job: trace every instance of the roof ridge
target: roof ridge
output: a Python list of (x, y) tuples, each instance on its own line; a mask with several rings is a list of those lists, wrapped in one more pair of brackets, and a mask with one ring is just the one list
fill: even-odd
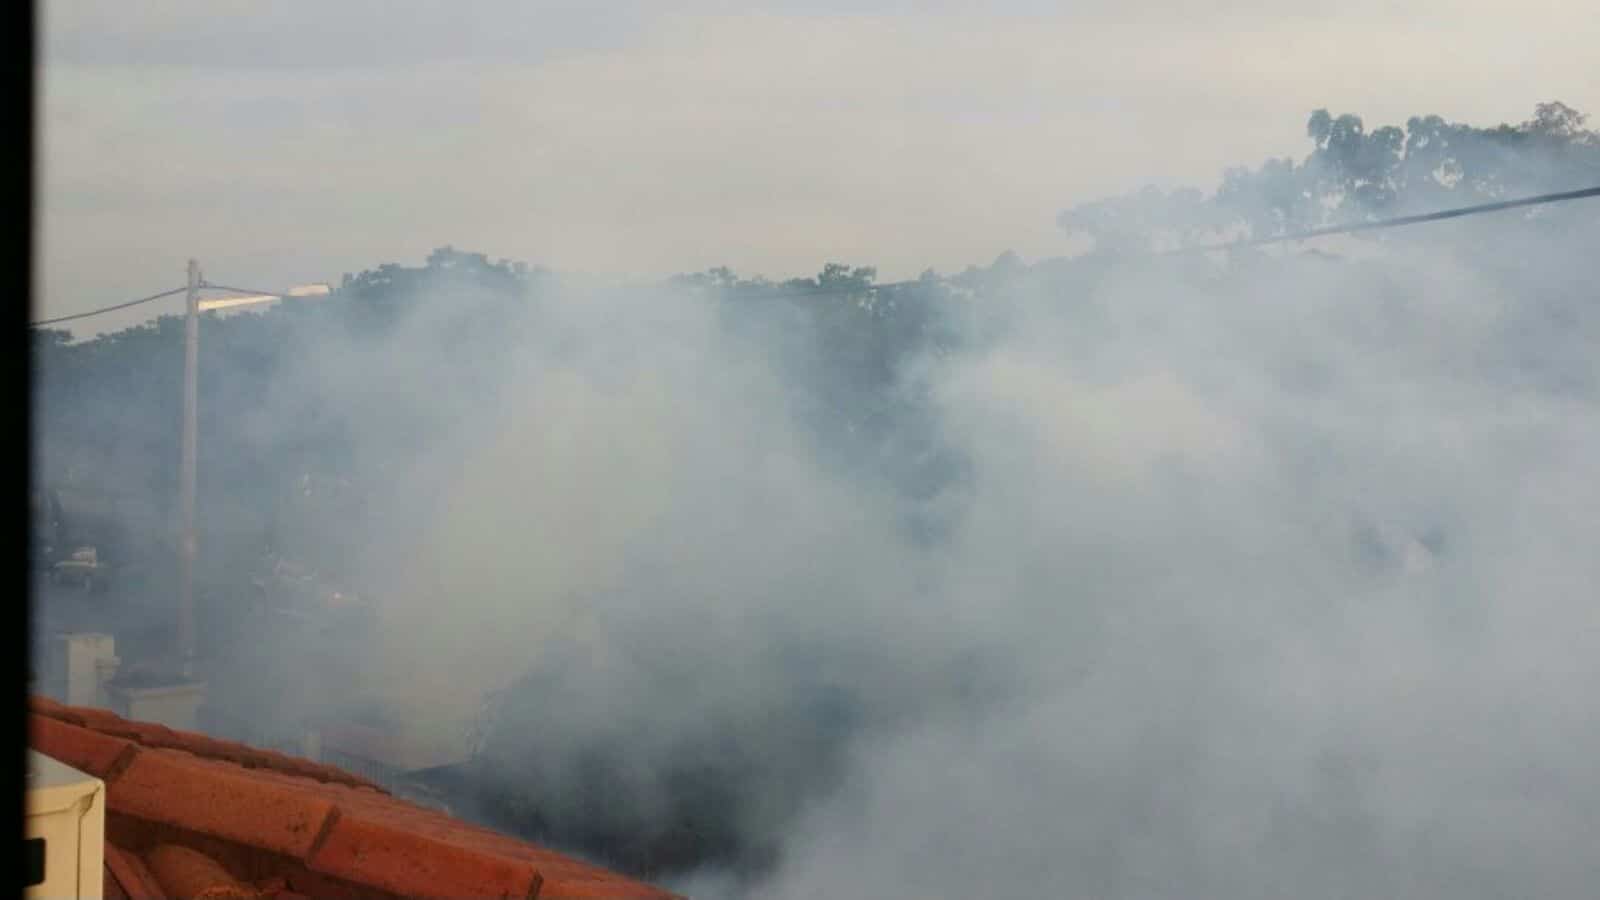
[(118, 846), (107, 863), (122, 895), (137, 900), (140, 880), (163, 878), (141, 855), (162, 842), (183, 846), (207, 856), (240, 881), (252, 885), (280, 876), (284, 890), (299, 896), (474, 896), (552, 900), (674, 900), (672, 893), (582, 859), (377, 790), (363, 790), (348, 779), (305, 777), (304, 768), (280, 753), (255, 752), (246, 766), (234, 745), (197, 734), (129, 720), (103, 710), (65, 705), (33, 696), (28, 714), (30, 747), (105, 780), (108, 846)]
[(199, 757), (235, 764), (247, 769), (258, 768), (326, 783), (369, 789), (388, 794), (388, 790), (368, 779), (334, 766), (276, 751), (258, 748), (239, 742), (216, 738), (197, 731), (174, 729), (155, 723), (141, 722), (124, 718), (109, 710), (67, 705), (34, 693), (28, 700), (29, 709), (36, 714), (90, 730), (106, 736), (123, 739), (142, 747), (183, 751)]

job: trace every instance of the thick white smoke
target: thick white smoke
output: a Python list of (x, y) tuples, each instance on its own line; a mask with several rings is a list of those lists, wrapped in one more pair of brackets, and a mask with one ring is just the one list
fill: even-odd
[(978, 897), (1584, 896), (1593, 878), (1597, 785), (1589, 764), (1600, 735), (1587, 687), (1597, 672), (1599, 566), (1592, 551), (1600, 420), (1595, 391), (1600, 318), (1572, 272), (1593, 266), (1551, 233), (1532, 241), (1511, 221), (1501, 238), (1527, 265), (1510, 281), (1444, 243), (1391, 250), (1366, 263), (1302, 259), (1237, 264), (1219, 273), (1152, 271), (1105, 283), (1088, 297), (1041, 297), (995, 350), (952, 371), (942, 397), (978, 473), (967, 523), (947, 555), (950, 588), (981, 600), (1027, 668), (1026, 690), (966, 728), (919, 725), (865, 742), (844, 787), (823, 798), (791, 836), (780, 871), (757, 896)]
[[(382, 645), (366, 659), (371, 682), (409, 704), (472, 703), (485, 691), (521, 685), (500, 730), (497, 792), (525, 792), (547, 822), (610, 816), (671, 832), (674, 785), (703, 762), (731, 832), (776, 849), (773, 868), (734, 876), (717, 863), (677, 881), (693, 895), (919, 897), (1581, 896), (1592, 874), (1597, 784), (1588, 764), (1600, 735), (1585, 688), (1596, 676), (1599, 566), (1591, 549), (1600, 436), (1594, 356), (1600, 329), (1578, 244), (1511, 217), (1495, 224), (1506, 257), (1466, 253), (1451, 230), (1343, 259), (1294, 254), (1123, 266), (1097, 278), (1019, 280), (962, 315), (967, 350), (907, 369), (929, 398), (938, 434), (967, 464), (932, 504), (948, 527), (930, 544), (904, 528), (905, 499), (880, 481), (834, 464), (798, 414), (805, 372), (783, 363), (778, 341), (734, 338), (704, 301), (667, 292), (554, 298), (518, 322), (515, 372), (408, 475), (394, 509), (429, 498), (379, 543), (386, 582)], [(574, 784), (602, 756), (617, 812)]]
[[(348, 647), (349, 681), (263, 685), (261, 703), (330, 710), (371, 697), (419, 723), (500, 696), (477, 774), (495, 824), (645, 866), (702, 897), (1461, 897), (1586, 895), (1600, 837), (1599, 718), (1587, 692), (1600, 670), (1600, 560), (1593, 548), (1600, 498), (1600, 322), (1590, 230), (1559, 231), (1515, 215), (1392, 239), (1347, 257), (1288, 253), (1071, 266), (1014, 273), (939, 314), (955, 350), (914, 354), (890, 398), (954, 460), (935, 492), (907, 493), (890, 474), (923, 464), (899, 444), (850, 443), (854, 421), (827, 415), (826, 372), (799, 320), (772, 311), (730, 328), (727, 303), (682, 290), (549, 289), (492, 313), (479, 297), (434, 295), (379, 338), (303, 329), (291, 365), (240, 429), (263, 440), (319, 416), (340, 423), (367, 508), (296, 537), (301, 546), (345, 547), (347, 577), (379, 599), (376, 630)], [(293, 669), (294, 646), (265, 647)]]

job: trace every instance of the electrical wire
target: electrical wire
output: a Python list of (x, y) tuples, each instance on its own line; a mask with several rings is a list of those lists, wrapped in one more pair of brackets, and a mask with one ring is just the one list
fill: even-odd
[(1600, 186), (1540, 195), (1386, 219), (1317, 228), (1283, 235), (1269, 236), (1219, 244), (1190, 246), (1153, 254), (1160, 256), (1251, 247), (1315, 238), (1324, 236), (1390, 228), (1518, 208), (1600, 196)]
[[(1130, 259), (1148, 258), (1230, 250), (1312, 239), (1332, 235), (1397, 227), (1532, 206), (1596, 197), (1600, 197), (1600, 186), (1539, 195), (1392, 218), (1310, 229), (1292, 233), (1214, 244), (1188, 246), (1162, 251), (1128, 255)], [(784, 299), (794, 297), (825, 296), (848, 292), (832, 291), (818, 287), (758, 294), (760, 299)], [(865, 286), (859, 293), (918, 285), (920, 281), (915, 280)]]
[[(1310, 229), (1291, 233), (1209, 245), (1197, 245), (1142, 255), (1163, 256), (1247, 248), (1334, 235), (1391, 228), (1506, 210), (1587, 198), (1600, 197), (1600, 186), (1474, 205), (1421, 214)], [(181, 287), (139, 299), (82, 313), (31, 322), (29, 327), (34, 328), (82, 319), (130, 307), (184, 292), (187, 288)], [(819, 287), (760, 294), (762, 299), (836, 295), (844, 292)], [(287, 296), (282, 292), (249, 290), (206, 282), (200, 288), (248, 294)], [(920, 279), (864, 286), (863, 292), (907, 287), (921, 284)]]
[[(28, 327), (36, 328), (90, 317), (127, 308), (185, 292), (188, 287), (181, 287), (134, 300), (86, 312), (30, 322)], [(281, 295), (283, 292), (257, 291), (203, 282), (198, 286), (201, 290), (208, 289), (226, 291), (240, 294)]]
[(86, 318), (130, 307), (185, 292), (188, 286), (184, 286), (138, 299), (82, 313), (75, 314), (48, 319), (30, 322), (28, 327), (33, 328)]

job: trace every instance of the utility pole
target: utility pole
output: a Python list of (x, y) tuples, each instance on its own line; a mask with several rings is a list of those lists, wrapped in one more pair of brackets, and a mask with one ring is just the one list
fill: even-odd
[(185, 329), (185, 357), (180, 486), (181, 527), (179, 561), (178, 660), (183, 678), (191, 677), (195, 653), (195, 609), (193, 579), (197, 550), (195, 519), (196, 502), (199, 311), (200, 269), (196, 260), (188, 261), (187, 310)]

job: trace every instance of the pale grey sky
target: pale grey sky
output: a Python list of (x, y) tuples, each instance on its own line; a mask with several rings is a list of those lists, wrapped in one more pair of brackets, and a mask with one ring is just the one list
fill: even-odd
[[(1320, 105), (1388, 124), (1422, 112), (1478, 123), (1522, 120), (1544, 99), (1600, 111), (1593, 11), (1569, 0), (1317, 4), (1244, 0), (1219, 4), (1007, 2), (981, 14), (952, 3), (692, 3), (446, 2), (175, 0), (140, 3), (44, 3), (40, 199), (42, 316), (77, 312), (179, 284), (189, 255), (215, 280), (258, 287), (328, 279), (387, 261), (414, 263), (443, 243), (563, 269), (646, 277), (722, 265), (775, 277), (813, 273), (827, 260), (876, 265), (887, 279), (987, 262), (1008, 248), (1034, 259), (1068, 249), (1053, 217), (1064, 205), (1154, 182), (1212, 186), (1222, 167), (1305, 151), (1304, 116)], [(85, 333), (121, 327), (161, 310), (155, 305), (90, 321)]]

